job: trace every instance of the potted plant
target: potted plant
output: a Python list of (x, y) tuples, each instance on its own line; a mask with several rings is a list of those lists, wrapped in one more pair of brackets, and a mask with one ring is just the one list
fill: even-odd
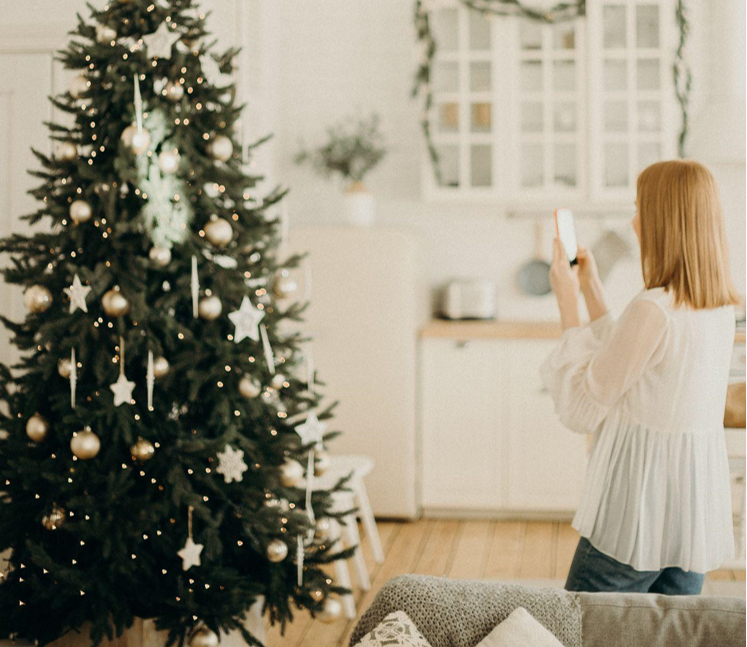
[(387, 151), (384, 145), (384, 139), (379, 129), (380, 121), (378, 115), (373, 114), (368, 119), (348, 118), (341, 121), (327, 129), (327, 141), (322, 145), (311, 150), (302, 149), (295, 158), (296, 164), (308, 164), (323, 177), (339, 176), (344, 184), (344, 191), (350, 219), (354, 224), (371, 225), (374, 218), (374, 206), (373, 197), (362, 182), (364, 178), (383, 158)]

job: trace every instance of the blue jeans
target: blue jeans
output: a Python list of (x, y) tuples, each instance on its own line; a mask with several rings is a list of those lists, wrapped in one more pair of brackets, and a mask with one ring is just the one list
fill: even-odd
[(602, 592), (625, 592), (654, 593), (670, 595), (696, 595), (700, 594), (704, 578), (703, 574), (685, 571), (676, 567), (670, 567), (657, 571), (638, 571), (626, 564), (619, 562), (595, 549), (586, 538), (581, 537), (574, 556), (565, 586), (567, 591)]

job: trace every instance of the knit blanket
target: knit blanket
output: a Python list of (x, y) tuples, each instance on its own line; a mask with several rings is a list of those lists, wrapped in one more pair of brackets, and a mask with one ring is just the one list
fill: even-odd
[(361, 618), (351, 637), (350, 646), (354, 646), (390, 613), (397, 610), (405, 611), (432, 647), (475, 647), (495, 626), (501, 622), (516, 608), (523, 607), (566, 647), (582, 647), (581, 630), (581, 611), (578, 598), (575, 594), (551, 588), (533, 588), (521, 585), (486, 581), (465, 581), (417, 575), (403, 575), (390, 579), (378, 593), (371, 606)]

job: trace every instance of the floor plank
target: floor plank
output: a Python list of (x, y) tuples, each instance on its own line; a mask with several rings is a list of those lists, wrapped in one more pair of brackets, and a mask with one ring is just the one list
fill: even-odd
[(527, 522), (519, 521), (496, 521), (492, 539), (489, 549), (488, 557), (484, 574), (484, 579), (516, 579), (519, 575), (519, 568), (527, 527)]
[(706, 578), (711, 580), (718, 581), (734, 581), (734, 576), (731, 570), (720, 569), (722, 570), (717, 570), (707, 573)]
[(448, 576), (453, 579), (482, 579), (486, 569), (490, 546), (490, 540), (493, 535), (495, 522), (481, 520), (479, 521), (466, 521), (462, 522), (455, 553), (454, 558), (448, 572)]
[(415, 574), (438, 576), (444, 576), (449, 572), (450, 562), (455, 545), (459, 524), (457, 520), (432, 520), (427, 522), (430, 527), (428, 531), (426, 542), (423, 550), (413, 570)]
[(526, 533), (519, 570), (519, 579), (548, 579), (554, 576), (553, 564), (554, 560), (550, 549), (552, 541), (552, 522), (527, 522)]

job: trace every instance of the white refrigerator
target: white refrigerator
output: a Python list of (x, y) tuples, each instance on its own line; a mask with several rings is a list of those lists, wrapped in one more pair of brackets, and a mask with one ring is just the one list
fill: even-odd
[(426, 289), (421, 280), (418, 246), (411, 235), (401, 230), (385, 228), (365, 228), (335, 225), (294, 227), (289, 238), (292, 252), (309, 252), (301, 271), (293, 273), (299, 278), (301, 297), (309, 276), (311, 284), (310, 305), (303, 328), (313, 336), (313, 361), (327, 402), (339, 400), (330, 429), (344, 432), (330, 444), (330, 454), (364, 454), (375, 459), (375, 468), (365, 481), (374, 512), (378, 517), (413, 518), (419, 513), (416, 492), (417, 339), (419, 328), (426, 319)]

